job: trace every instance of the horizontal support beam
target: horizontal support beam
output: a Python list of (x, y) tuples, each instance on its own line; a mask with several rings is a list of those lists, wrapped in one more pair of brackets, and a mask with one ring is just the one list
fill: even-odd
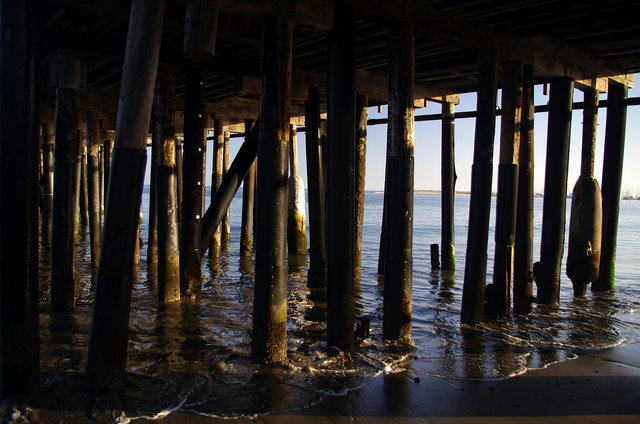
[[(442, 115), (441, 112), (436, 114), (422, 115), (415, 115), (414, 120), (416, 122), (437, 121), (442, 119)], [(464, 112), (456, 112), (454, 115), (454, 119), (476, 118), (478, 112), (474, 111), (466, 111)], [(388, 124), (388, 118), (379, 118), (377, 119), (369, 119), (367, 125), (370, 126)], [(628, 98), (626, 102), (627, 106), (640, 106), (640, 97), (636, 97), (632, 98)], [(534, 113), (539, 113), (548, 112), (549, 108), (548, 104), (544, 104), (535, 106)], [(580, 110), (584, 109), (584, 102), (574, 102), (572, 110)], [(608, 103), (607, 100), (600, 100), (599, 104), (599, 108), (606, 108)], [(501, 116), (501, 109), (496, 109), (496, 116)], [(303, 132), (305, 129), (298, 129), (298, 132)]]

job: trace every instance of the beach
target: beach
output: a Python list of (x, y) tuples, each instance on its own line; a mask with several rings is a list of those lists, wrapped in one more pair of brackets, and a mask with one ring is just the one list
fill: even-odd
[(518, 376), (492, 381), (417, 376), (410, 371), (386, 374), (377, 377), (371, 384), (342, 396), (332, 396), (309, 408), (293, 405), (291, 412), (245, 417), (211, 417), (183, 412), (172, 413), (157, 419), (132, 419), (132, 423), (141, 424), (286, 423), (468, 423), (541, 423), (546, 424), (597, 423), (640, 423), (640, 345), (634, 344), (596, 351), (581, 351), (575, 359), (563, 361), (541, 369), (532, 369)]

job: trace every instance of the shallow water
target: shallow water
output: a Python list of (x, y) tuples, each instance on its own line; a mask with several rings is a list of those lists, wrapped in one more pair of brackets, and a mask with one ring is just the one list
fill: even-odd
[[(215, 415), (252, 414), (308, 407), (328, 395), (339, 394), (366, 384), (379, 373), (408, 369), (417, 374), (455, 378), (488, 379), (503, 378), (573, 357), (577, 349), (595, 349), (640, 341), (640, 290), (637, 285), (640, 267), (633, 255), (640, 247), (640, 201), (621, 201), (619, 230), (616, 291), (607, 295), (590, 294), (584, 299), (573, 299), (570, 281), (563, 275), (560, 307), (536, 306), (532, 315), (515, 317), (474, 327), (461, 326), (459, 321), (468, 218), (469, 197), (461, 196), (456, 199), (457, 270), (453, 273), (430, 272), (429, 245), (440, 242), (440, 195), (416, 195), (414, 206), (413, 348), (382, 342), (382, 289), (376, 273), (383, 195), (367, 191), (366, 200), (361, 281), (357, 285), (356, 315), (371, 317), (371, 335), (349, 353), (328, 352), (324, 344), (326, 309), (322, 294), (306, 287), (306, 258), (289, 257), (288, 345), (290, 365), (265, 371), (254, 366), (250, 359), (250, 340), (253, 293), (253, 259), (238, 258), (242, 193), (238, 193), (231, 207), (231, 245), (217, 263), (205, 262), (201, 298), (157, 310), (154, 270), (148, 270), (144, 246), (134, 288), (130, 326), (127, 389), (122, 403), (128, 416), (152, 416), (162, 411), (177, 409)], [(73, 315), (50, 315), (48, 311), (49, 269), (44, 262), (41, 268), (41, 316), (43, 392), (66, 400), (71, 410), (84, 402), (82, 382), (91, 317), (92, 281), (88, 255), (88, 234), (82, 229), (77, 241), (78, 307)], [(539, 239), (542, 216), (542, 199), (536, 199), (534, 259), (539, 253)], [(488, 272), (492, 271), (493, 232), (490, 236)], [(145, 189), (143, 203), (146, 218), (149, 192)], [(146, 221), (141, 232), (146, 241)]]

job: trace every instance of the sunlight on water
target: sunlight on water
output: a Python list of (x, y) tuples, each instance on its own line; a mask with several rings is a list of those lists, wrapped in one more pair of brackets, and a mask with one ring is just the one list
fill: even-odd
[[(288, 350), (290, 365), (264, 371), (252, 364), (250, 355), (253, 291), (253, 258), (238, 258), (240, 224), (241, 192), (237, 195), (231, 209), (231, 245), (217, 263), (205, 261), (202, 294), (197, 301), (184, 302), (158, 310), (153, 270), (147, 271), (144, 246), (134, 288), (130, 326), (128, 384), (123, 402), (128, 415), (152, 416), (166, 410), (182, 409), (213, 415), (252, 414), (308, 407), (328, 395), (340, 394), (365, 385), (381, 373), (408, 369), (418, 374), (451, 378), (500, 379), (574, 357), (576, 349), (593, 349), (640, 341), (640, 292), (637, 281), (640, 267), (632, 254), (640, 249), (640, 201), (622, 201), (621, 206), (616, 291), (609, 295), (590, 295), (585, 299), (573, 299), (570, 281), (563, 275), (560, 307), (554, 308), (538, 306), (530, 316), (519, 316), (474, 327), (461, 326), (459, 321), (468, 218), (469, 197), (456, 198), (457, 270), (453, 273), (430, 272), (429, 245), (440, 242), (440, 196), (420, 195), (415, 198), (414, 229), (413, 346), (396, 346), (382, 341), (382, 289), (376, 273), (383, 196), (369, 191), (366, 201), (361, 282), (356, 285), (356, 315), (371, 318), (371, 336), (360, 342), (352, 353), (341, 352), (326, 348), (326, 306), (324, 294), (306, 286), (306, 258), (293, 257), (289, 259)], [(73, 315), (50, 315), (48, 310), (50, 275), (46, 262), (41, 267), (43, 385), (45, 389), (72, 403), (80, 403), (90, 322), (93, 286), (88, 255), (88, 235), (84, 229), (77, 239), (78, 308)], [(536, 198), (534, 258), (538, 256), (542, 201)], [(491, 282), (493, 236), (491, 232), (487, 282)], [(146, 222), (141, 233), (146, 241)]]

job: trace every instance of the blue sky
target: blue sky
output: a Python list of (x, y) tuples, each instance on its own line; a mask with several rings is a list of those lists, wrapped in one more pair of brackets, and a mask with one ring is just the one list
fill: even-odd
[[(441, 121), (415, 122), (415, 189), (436, 190), (440, 189), (440, 149)], [(640, 168), (635, 161), (640, 159), (640, 106), (630, 106), (627, 112), (627, 124), (622, 186), (622, 193), (640, 194)], [(456, 119), (455, 128), (455, 142), (456, 166), (458, 177), (457, 190), (468, 191), (470, 186), (475, 118)], [(366, 190), (382, 190), (384, 185), (385, 154), (386, 146), (386, 125), (368, 126)], [(543, 192), (547, 128), (547, 113), (537, 113), (535, 117), (535, 191)], [(582, 110), (573, 111), (570, 149), (568, 189), (570, 191), (579, 175), (580, 165), (582, 126)], [(595, 165), (595, 177), (601, 182), (606, 116), (606, 108), (600, 108)], [(305, 133), (298, 133), (298, 143), (300, 174), (306, 184)], [(476, 109), (476, 97), (474, 93), (461, 95), (460, 104), (456, 107), (456, 111), (468, 111)], [(432, 102), (426, 108), (416, 109), (416, 115), (441, 113), (441, 108), (439, 104)], [(496, 137), (494, 147), (494, 165), (498, 164), (500, 117), (496, 123)], [(535, 105), (548, 103), (548, 96), (543, 95), (541, 86), (536, 86), (535, 95)], [(386, 117), (386, 107), (383, 107), (380, 114), (376, 108), (369, 108), (369, 118), (377, 118)], [(211, 180), (211, 141), (207, 151), (207, 186)], [(231, 138), (232, 159), (242, 143), (243, 138)], [(640, 97), (640, 88), (629, 89), (629, 97)], [(582, 101), (582, 94), (577, 88), (574, 92), (574, 102)], [(494, 192), (497, 184), (497, 166), (494, 166)], [(600, 99), (606, 99), (606, 93), (602, 93)], [(499, 105), (501, 92), (497, 98)], [(640, 74), (635, 76), (637, 82)], [(146, 168), (148, 175), (150, 166)]]

